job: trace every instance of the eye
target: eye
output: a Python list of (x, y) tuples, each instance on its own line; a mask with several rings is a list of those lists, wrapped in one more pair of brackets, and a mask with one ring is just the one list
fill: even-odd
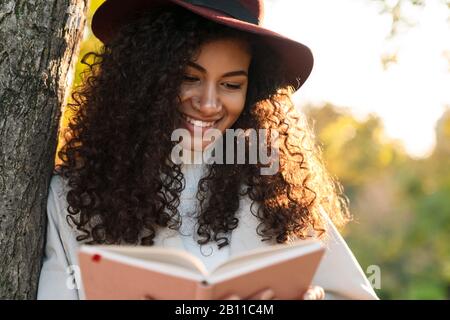
[(185, 82), (195, 82), (199, 80), (197, 77), (192, 76), (188, 75), (184, 75), (183, 79), (184, 79)]
[(242, 85), (241, 84), (225, 83), (224, 82), (224, 86), (228, 89), (235, 90), (237, 90), (241, 89)]

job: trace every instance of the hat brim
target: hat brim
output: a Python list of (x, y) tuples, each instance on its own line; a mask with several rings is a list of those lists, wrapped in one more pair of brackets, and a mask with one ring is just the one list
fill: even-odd
[(144, 11), (148, 11), (162, 6), (173, 5), (178, 5), (190, 11), (217, 23), (243, 31), (258, 35), (260, 39), (278, 53), (285, 66), (287, 84), (293, 86), (296, 91), (302, 86), (309, 76), (313, 67), (314, 59), (311, 50), (303, 44), (260, 26), (236, 19), (218, 11), (210, 9), (205, 7), (197, 6), (178, 0), (154, 0), (150, 1), (142, 0), (127, 0), (125, 7), (122, 0), (107, 0), (95, 11), (92, 21), (92, 30), (95, 36), (103, 42), (108, 43), (115, 35), (120, 27), (125, 24)]

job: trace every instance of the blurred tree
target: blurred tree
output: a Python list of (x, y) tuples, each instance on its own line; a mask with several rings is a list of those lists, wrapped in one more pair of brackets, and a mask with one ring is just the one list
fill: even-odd
[[(392, 19), (391, 29), (389, 37), (393, 37), (399, 33), (401, 28), (409, 28), (415, 26), (416, 22), (411, 20), (405, 16), (404, 11), (406, 7), (416, 6), (417, 7), (423, 7), (426, 3), (422, 0), (396, 0), (392, 1), (386, 0), (371, 0), (380, 3), (382, 9), (380, 14), (387, 13), (391, 15)], [(441, 0), (445, 2), (447, 0)]]
[[(424, 9), (423, 8), (428, 4), (423, 0), (369, 0), (380, 5), (380, 14), (387, 14), (391, 16), (391, 26), (389, 34), (387, 37), (388, 41), (413, 28), (418, 24), (418, 18), (407, 14), (405, 13)], [(399, 49), (394, 47), (388, 50), (381, 55), (381, 63), (384, 69), (386, 70), (392, 65), (397, 63), (398, 57)], [(447, 20), (450, 25), (450, 0), (434, 0), (442, 2), (448, 9), (447, 12), (448, 16)], [(444, 50), (443, 54), (445, 57), (447, 53)]]
[(450, 106), (447, 106), (443, 114), (436, 124), (436, 145), (433, 156), (436, 157), (441, 157), (444, 159), (450, 159)]
[(318, 138), (324, 149), (324, 154), (329, 170), (338, 177), (348, 189), (352, 190), (365, 184), (376, 176), (381, 172), (400, 164), (405, 158), (404, 152), (400, 144), (394, 141), (387, 141), (381, 120), (374, 115), (370, 115), (366, 120), (360, 121), (356, 119), (345, 109), (326, 104), (321, 108), (308, 107), (305, 110), (313, 124), (318, 135)]
[(323, 147), (325, 160), (331, 173), (337, 176), (343, 185), (350, 202), (351, 210), (355, 221), (346, 228), (346, 239), (364, 269), (373, 264), (381, 268), (382, 275), (381, 288), (378, 293), (382, 299), (442, 299), (449, 298), (450, 284), (450, 253), (448, 249), (450, 238), (450, 111), (446, 111), (436, 126), (437, 142), (433, 155), (428, 158), (419, 160), (409, 158), (400, 144), (385, 137), (380, 119), (372, 115), (363, 120), (357, 119), (346, 109), (327, 104), (322, 107), (306, 107), (304, 111), (313, 122), (317, 136)]

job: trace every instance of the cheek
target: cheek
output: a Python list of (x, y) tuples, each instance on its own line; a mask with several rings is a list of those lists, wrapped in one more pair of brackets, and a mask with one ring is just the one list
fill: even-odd
[(190, 95), (190, 91), (189, 89), (184, 87), (185, 86), (181, 86), (179, 94), (180, 100), (182, 101), (186, 100), (189, 96)]
[(202, 87), (196, 84), (187, 84), (183, 83), (180, 87), (179, 92), (179, 96), (181, 101), (185, 101), (190, 99), (195, 96), (196, 96), (200, 97), (202, 92)]
[(231, 117), (235, 119), (239, 117), (243, 110), (245, 105), (245, 96), (241, 96), (243, 97), (233, 97), (235, 98), (229, 100), (225, 105), (227, 110), (227, 114)]

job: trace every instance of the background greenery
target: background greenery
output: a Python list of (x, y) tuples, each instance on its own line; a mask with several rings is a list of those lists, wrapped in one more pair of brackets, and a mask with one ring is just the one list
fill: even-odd
[[(437, 143), (433, 153), (427, 158), (418, 160), (408, 156), (399, 142), (388, 139), (384, 134), (383, 123), (375, 114), (364, 120), (359, 120), (352, 115), (349, 109), (327, 104), (319, 106), (309, 106), (303, 110), (310, 118), (320, 141), (329, 170), (340, 179), (350, 200), (351, 208), (354, 220), (344, 231), (345, 238), (364, 270), (371, 265), (379, 265), (381, 272), (381, 288), (376, 290), (381, 299), (450, 299), (450, 107), (444, 112), (436, 127)], [(98, 49), (101, 44), (88, 30), (80, 51), (80, 58), (89, 51)], [(401, 0), (394, 7), (390, 7), (394, 16), (393, 34), (397, 23), (401, 22), (400, 5), (407, 0)], [(91, 0), (88, 21), (89, 26), (93, 12), (104, 0)], [(78, 63), (75, 78), (74, 85), (80, 84), (80, 73), (84, 67)], [(62, 127), (66, 126), (68, 114), (62, 120)], [(411, 1), (420, 5), (424, 1)]]

